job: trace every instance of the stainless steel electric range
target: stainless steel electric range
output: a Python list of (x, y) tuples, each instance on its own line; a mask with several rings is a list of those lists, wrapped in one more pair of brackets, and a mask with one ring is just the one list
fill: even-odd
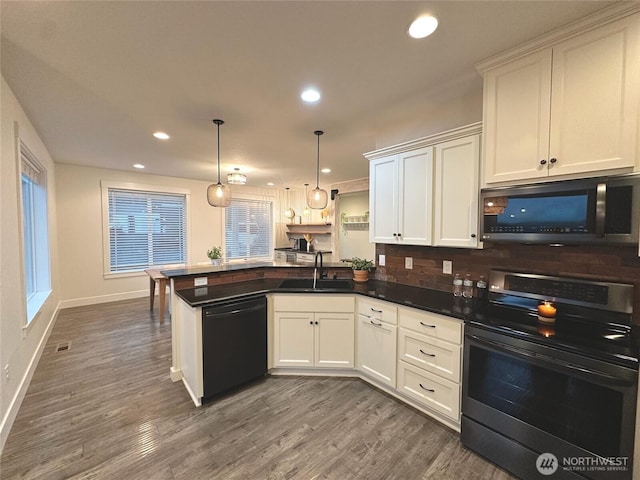
[(461, 437), (463, 444), (523, 479), (554, 478), (581, 478), (619, 480), (632, 478), (638, 371), (637, 331), (632, 326), (633, 285), (502, 271), (491, 271), (489, 286), (489, 301), (465, 326), (464, 367)]

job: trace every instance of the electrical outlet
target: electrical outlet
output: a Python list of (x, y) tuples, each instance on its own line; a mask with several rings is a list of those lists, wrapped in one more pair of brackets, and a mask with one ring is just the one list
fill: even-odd
[(405, 257), (405, 268), (408, 269), (413, 269), (413, 258), (411, 257)]
[(7, 381), (10, 379), (10, 375), (9, 364), (6, 364), (4, 367), (5, 377)]
[(386, 256), (381, 254), (382, 255), (379, 255), (378, 265), (381, 266), (385, 266)]
[(207, 277), (199, 277), (194, 279), (194, 287), (202, 286), (206, 286), (207, 284)]
[(452, 261), (444, 260), (443, 261), (443, 274), (452, 274)]

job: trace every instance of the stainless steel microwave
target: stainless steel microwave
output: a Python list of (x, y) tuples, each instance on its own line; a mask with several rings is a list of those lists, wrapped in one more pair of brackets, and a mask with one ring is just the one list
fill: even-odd
[(622, 176), (560, 181), (532, 185), (500, 187), (481, 190), (481, 237), (482, 241), (553, 244), (638, 244), (640, 216), (640, 174)]

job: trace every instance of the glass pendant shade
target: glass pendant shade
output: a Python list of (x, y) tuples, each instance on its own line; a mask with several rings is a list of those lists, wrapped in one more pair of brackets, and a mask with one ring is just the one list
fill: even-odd
[(311, 215), (311, 211), (308, 205), (308, 188), (309, 184), (305, 184), (305, 207), (302, 213), (304, 216), (308, 217)]
[(317, 157), (316, 180), (316, 188), (310, 191), (307, 197), (307, 202), (308, 206), (312, 209), (319, 209), (321, 210), (327, 207), (328, 201), (328, 196), (327, 191), (319, 188), (319, 174), (320, 168), (319, 164), (320, 150), (320, 136), (325, 132), (318, 130), (313, 133), (318, 137), (317, 144)]
[[(290, 220), (294, 218), (295, 216), (295, 211), (289, 206), (286, 210), (285, 208), (284, 214), (285, 218), (289, 219)], [(289, 191), (289, 187), (286, 188), (287, 198), (287, 204), (290, 205)]]
[(231, 192), (229, 187), (220, 182), (220, 127), (225, 121), (214, 118), (213, 123), (217, 125), (217, 173), (218, 179), (217, 184), (212, 184), (207, 187), (207, 200), (210, 205), (214, 207), (228, 207), (231, 203)]
[(207, 189), (207, 200), (210, 205), (216, 207), (228, 207), (231, 203), (231, 193), (230, 188), (226, 185), (219, 183), (209, 185)]
[(307, 198), (307, 203), (311, 209), (323, 209), (327, 207), (328, 201), (328, 196), (327, 191), (317, 187), (310, 191)]

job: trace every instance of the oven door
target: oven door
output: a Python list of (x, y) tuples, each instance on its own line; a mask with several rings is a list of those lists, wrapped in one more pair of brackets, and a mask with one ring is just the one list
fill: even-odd
[(631, 479), (638, 371), (632, 369), (585, 357), (480, 328), (468, 324), (465, 328), (462, 443), (522, 478), (546, 478), (549, 473), (545, 468), (553, 468), (551, 457), (556, 459), (554, 478)]

